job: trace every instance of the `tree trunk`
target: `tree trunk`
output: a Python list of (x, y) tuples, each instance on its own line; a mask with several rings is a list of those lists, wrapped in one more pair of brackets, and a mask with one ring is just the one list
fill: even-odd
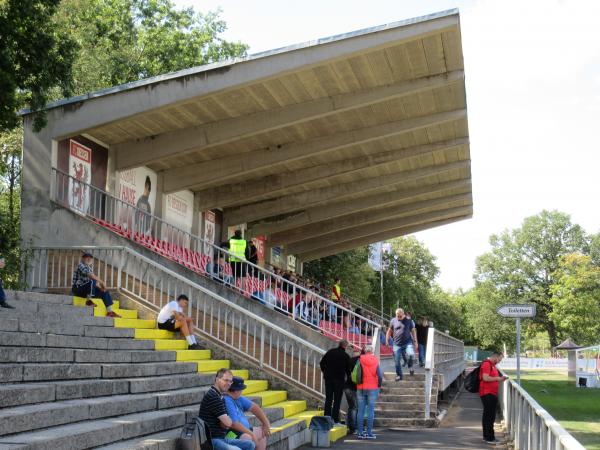
[(546, 327), (549, 337), (550, 345), (552, 349), (558, 345), (559, 344), (558, 340), (557, 331), (555, 325), (552, 321), (548, 320)]

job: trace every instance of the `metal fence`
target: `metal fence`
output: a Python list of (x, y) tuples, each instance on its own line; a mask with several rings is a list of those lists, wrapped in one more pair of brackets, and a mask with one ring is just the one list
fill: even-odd
[(90, 247), (33, 247), (25, 272), (25, 280), (29, 289), (58, 290), (70, 289), (73, 272), (80, 260), (81, 250), (91, 250), (94, 255), (94, 273), (105, 280), (107, 287), (120, 291), (157, 312), (167, 303), (183, 292), (190, 298), (187, 314), (192, 317), (195, 332), (202, 338), (210, 340), (228, 348), (242, 359), (248, 360), (311, 393), (322, 397), (324, 390), (319, 363), (325, 351), (253, 313), (126, 247)]
[(425, 366), (425, 419), (430, 418), (430, 406), (433, 387), (433, 380), (434, 374), (438, 376), (438, 386), (441, 391), (445, 390), (453, 381), (457, 379), (464, 370), (466, 366), (463, 342), (447, 334), (430, 327), (428, 331)]
[(229, 251), (206, 241), (136, 207), (100, 189), (53, 168), (51, 188), (51, 200), (105, 227), (114, 232), (172, 260), (203, 276), (211, 278), (242, 293), (246, 297), (253, 298), (268, 307), (284, 313), (310, 327), (320, 330), (324, 335), (337, 339), (347, 339), (351, 345), (359, 348), (370, 343), (378, 350), (380, 328), (379, 324), (300, 285), (292, 282), (266, 269), (240, 258)]
[(517, 383), (511, 380), (500, 383), (499, 399), (506, 428), (511, 440), (513, 440), (515, 450), (586, 450), (583, 446), (571, 435)]

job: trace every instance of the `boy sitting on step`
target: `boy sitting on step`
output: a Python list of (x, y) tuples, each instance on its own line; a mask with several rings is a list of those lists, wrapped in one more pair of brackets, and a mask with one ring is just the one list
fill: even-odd
[(106, 316), (116, 318), (120, 317), (112, 308), (113, 301), (110, 294), (106, 288), (106, 284), (94, 274), (92, 265), (93, 257), (91, 253), (85, 251), (82, 255), (81, 260), (74, 272), (72, 283), (72, 292), (76, 297), (87, 297), (86, 306), (96, 306), (91, 299), (97, 297), (101, 298), (106, 308), (107, 312)]
[(171, 301), (161, 309), (157, 318), (157, 323), (158, 329), (171, 331), (172, 332), (180, 330), (185, 337), (188, 343), (188, 349), (193, 350), (202, 349), (197, 342), (195, 336), (191, 333), (192, 321), (192, 317), (186, 317), (183, 312), (187, 310), (189, 299), (184, 293), (178, 296), (177, 301)]

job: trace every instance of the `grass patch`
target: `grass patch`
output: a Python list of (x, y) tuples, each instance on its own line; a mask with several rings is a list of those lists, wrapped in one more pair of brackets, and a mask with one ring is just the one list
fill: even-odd
[[(548, 370), (522, 371), (521, 378), (521, 386), (568, 431), (583, 445), (589, 450), (600, 450), (600, 389), (593, 389), (577, 388), (574, 381), (569, 381), (566, 373)], [(516, 371), (506, 371), (513, 381), (516, 377)]]

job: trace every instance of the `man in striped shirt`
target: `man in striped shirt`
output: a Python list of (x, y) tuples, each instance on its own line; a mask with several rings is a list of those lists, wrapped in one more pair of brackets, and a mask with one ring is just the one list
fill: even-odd
[(228, 369), (220, 369), (216, 374), (214, 385), (205, 393), (200, 406), (199, 415), (209, 429), (213, 450), (255, 450), (255, 442), (251, 440), (230, 439), (225, 437), (233, 423), (231, 418), (228, 414), (223, 396), (229, 389), (233, 381), (233, 373)]

